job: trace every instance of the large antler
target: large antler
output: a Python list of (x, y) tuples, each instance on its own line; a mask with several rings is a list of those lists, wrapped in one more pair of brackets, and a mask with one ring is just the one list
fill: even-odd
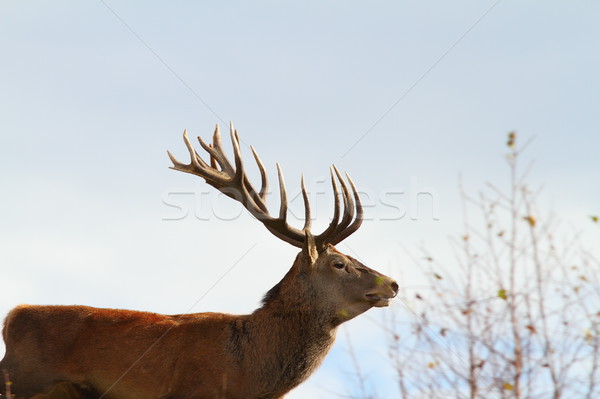
[[(280, 205), (278, 217), (273, 217), (269, 214), (266, 204), (266, 198), (268, 187), (267, 175), (262, 161), (252, 146), (250, 146), (261, 175), (261, 186), (260, 191), (256, 191), (250, 182), (245, 172), (241, 156), (240, 141), (237, 132), (230, 123), (230, 132), (234, 155), (234, 166), (228, 159), (223, 149), (220, 132), (217, 124), (213, 137), (213, 144), (207, 144), (198, 136), (199, 143), (210, 156), (210, 164), (204, 161), (194, 149), (187, 135), (187, 130), (183, 134), (183, 139), (190, 153), (191, 161), (189, 165), (178, 162), (169, 151), (168, 155), (173, 163), (172, 169), (197, 175), (205, 179), (207, 183), (240, 203), (256, 218), (262, 222), (269, 231), (279, 238), (297, 247), (302, 247), (305, 239), (305, 231), (310, 231), (311, 225), (311, 215), (310, 204), (304, 181), (304, 176), (302, 176), (301, 185), (305, 209), (305, 222), (302, 231), (287, 224), (287, 195), (281, 167), (277, 164), (280, 193)], [(331, 179), (334, 195), (334, 214), (331, 223), (321, 234), (315, 237), (315, 241), (320, 249), (328, 242), (334, 245), (345, 239), (359, 228), (362, 222), (363, 210), (357, 190), (354, 183), (346, 172), (353, 195), (351, 195), (348, 186), (337, 168), (333, 164), (330, 169)], [(336, 180), (341, 184), (344, 207), (343, 215), (340, 221), (340, 206), (338, 186)]]

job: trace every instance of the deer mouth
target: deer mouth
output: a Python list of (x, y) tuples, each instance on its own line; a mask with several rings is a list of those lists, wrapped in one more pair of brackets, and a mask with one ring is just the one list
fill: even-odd
[(368, 301), (373, 305), (371, 306), (380, 307), (384, 307), (388, 306), (391, 300), (392, 299), (388, 297), (380, 294), (374, 293), (370, 293), (372, 294), (366, 294), (365, 296)]

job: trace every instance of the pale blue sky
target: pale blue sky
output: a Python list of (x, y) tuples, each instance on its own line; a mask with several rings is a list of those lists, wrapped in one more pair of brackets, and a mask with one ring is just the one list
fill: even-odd
[[(296, 250), (274, 238), (247, 215), (226, 221), (240, 209), (212, 195), (207, 195), (219, 217), (165, 221), (178, 215), (162, 201), (190, 204), (208, 187), (197, 178), (168, 170), (167, 148), (183, 160), (187, 157), (180, 135), (184, 129), (208, 139), (215, 124), (233, 120), (244, 142), (256, 146), (275, 182), (274, 162), (282, 163), (290, 192), (297, 193), (300, 172), (304, 172), (311, 186), (320, 190), (331, 162), (348, 171), (371, 202), (364, 227), (339, 247), (410, 286), (417, 277), (399, 246), (426, 242), (432, 251), (444, 252), (446, 236), (461, 229), (456, 184), (461, 173), (468, 188), (481, 187), (486, 180), (498, 181), (506, 175), (503, 160), (505, 134), (514, 128), (522, 138), (536, 137), (526, 155), (537, 162), (531, 180), (545, 185), (546, 203), (574, 224), (586, 226), (586, 215), (600, 213), (600, 3), (588, 1), (383, 1), (223, 2), (4, 1), (0, 5), (0, 269), (0, 314), (20, 303), (82, 304), (175, 313), (198, 311), (250, 312), (291, 265)], [(345, 326), (370, 375), (380, 374), (377, 391), (384, 397), (394, 397), (381, 336), (370, 319), (378, 319), (387, 309), (377, 309)], [(333, 397), (324, 387), (343, 393), (348, 361), (341, 341), (318, 373), (288, 397)], [(438, 220), (432, 220), (428, 198), (419, 197), (419, 218), (412, 220), (414, 188), (431, 190), (439, 204)], [(328, 217), (331, 194), (315, 195), (321, 223)], [(206, 290), (248, 250), (236, 267), (205, 297)]]

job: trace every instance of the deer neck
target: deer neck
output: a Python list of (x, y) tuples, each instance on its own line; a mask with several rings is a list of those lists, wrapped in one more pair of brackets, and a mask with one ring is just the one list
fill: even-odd
[(247, 359), (259, 373), (259, 379), (263, 380), (266, 389), (273, 392), (285, 392), (304, 381), (320, 364), (335, 340), (336, 328), (329, 315), (329, 310), (323, 308), (304, 277), (291, 270), (283, 280), (271, 290), (265, 299), (263, 306), (248, 317), (248, 330), (252, 338), (244, 353), (256, 355)]

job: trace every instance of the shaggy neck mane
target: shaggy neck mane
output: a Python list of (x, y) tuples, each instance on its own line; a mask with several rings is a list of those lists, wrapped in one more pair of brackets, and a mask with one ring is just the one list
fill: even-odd
[[(262, 301), (262, 306), (249, 315), (248, 324), (246, 325), (247, 335), (252, 344), (248, 346), (242, 345), (238, 347), (245, 356), (260, 352), (262, 359), (259, 363), (253, 364), (254, 370), (265, 367), (258, 374), (266, 378), (255, 382), (264, 387), (264, 392), (277, 387), (288, 390), (304, 381), (319, 365), (329, 350), (335, 339), (335, 326), (331, 321), (330, 312), (323, 309), (308, 281), (308, 277), (302, 269), (303, 257), (299, 256), (284, 278), (266, 293)], [(242, 335), (242, 328), (235, 327), (236, 338)], [(290, 335), (296, 338), (289, 339)], [(236, 342), (234, 346), (241, 345)]]

